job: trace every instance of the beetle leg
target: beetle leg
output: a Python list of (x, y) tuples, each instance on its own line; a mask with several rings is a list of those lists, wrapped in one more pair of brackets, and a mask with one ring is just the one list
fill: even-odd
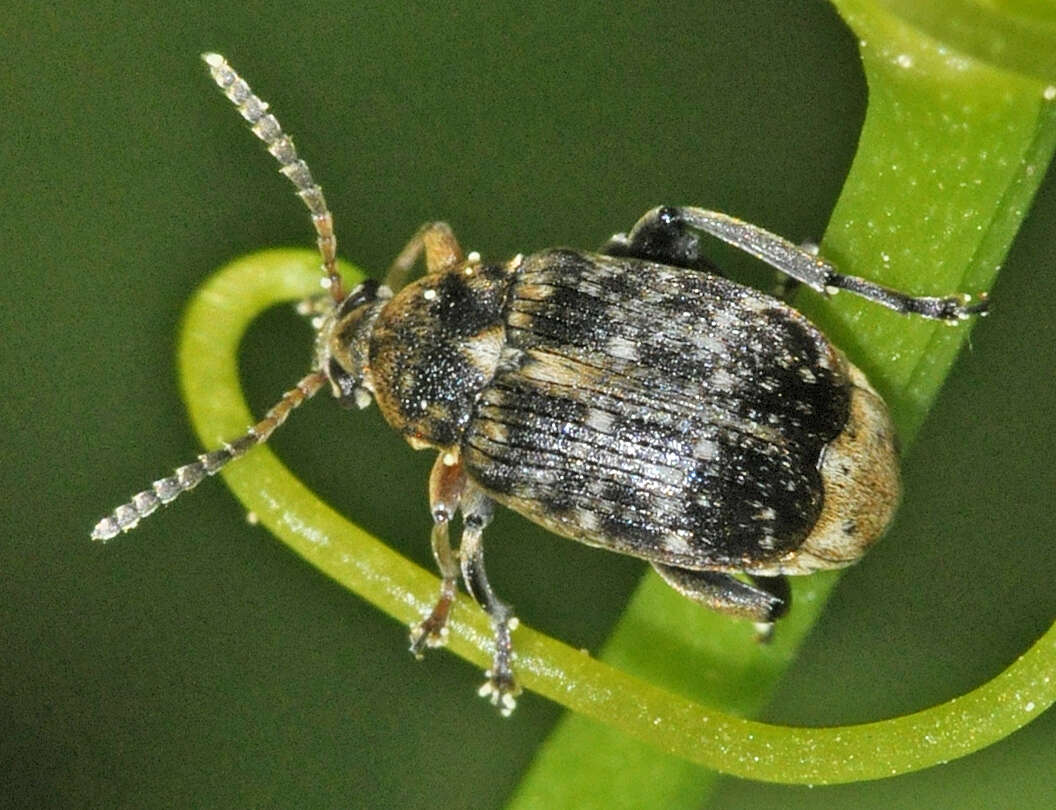
[[(774, 286), (771, 292), (772, 296), (787, 304), (791, 303), (793, 297), (802, 285), (801, 281), (779, 270), (775, 270)], [(805, 241), (800, 243), (799, 247), (817, 257), (820, 252), (820, 245), (812, 241)]]
[(752, 584), (742, 582), (728, 573), (716, 571), (699, 571), (665, 565), (654, 562), (653, 567), (666, 583), (684, 596), (724, 614), (750, 619), (766, 627), (759, 627), (760, 639), (769, 639), (769, 631), (774, 621), (786, 614), (791, 605), (791, 596), (787, 581), (783, 576), (771, 577), (751, 576)]
[(792, 600), (791, 589), (787, 577), (781, 575), (765, 576), (749, 574), (748, 576), (754, 585), (774, 598), (777, 602), (769, 617), (770, 622), (785, 616), (791, 608)]
[(431, 537), (432, 550), (442, 577), (442, 582), (439, 596), (431, 612), (418, 624), (412, 628), (410, 650), (417, 658), (421, 658), (425, 648), (444, 645), (447, 633), (446, 624), (456, 593), (459, 570), (457, 557), (450, 544), (449, 537), (449, 523), (460, 503), (466, 484), (466, 477), (461, 463), (457, 460), (452, 464), (444, 463), (451, 460), (451, 455), (442, 452), (435, 462), (430, 476), (429, 487), (430, 506), (433, 522)]
[(756, 623), (756, 639), (761, 642), (769, 642), (773, 636), (775, 622), (787, 614), (791, 607), (792, 601), (791, 589), (787, 577), (779, 575), (773, 576), (764, 576), (748, 574), (748, 576), (754, 585), (778, 601), (773, 610), (769, 619)]
[(432, 273), (441, 271), (463, 260), (463, 252), (450, 226), (443, 222), (430, 222), (422, 225), (393, 261), (386, 274), (385, 285), (394, 292), (406, 285), (408, 274), (424, 251), (427, 272)]
[[(719, 269), (699, 253), (700, 236), (679, 217), (647, 214), (635, 226), (629, 234), (620, 233), (614, 234), (599, 252), (609, 256), (637, 258), (662, 264), (723, 275)], [(654, 209), (651, 213), (676, 209)]]
[(709, 234), (748, 253), (824, 295), (831, 295), (842, 288), (897, 312), (952, 322), (987, 313), (989, 303), (985, 293), (980, 294), (974, 304), (970, 295), (964, 294), (948, 297), (912, 296), (855, 276), (841, 274), (835, 266), (811, 252), (757, 226), (722, 213), (693, 207), (660, 207), (647, 212), (635, 225), (625, 239), (632, 249), (639, 244), (648, 246), (657, 240), (655, 234), (669, 232), (676, 235), (688, 228)]
[(495, 648), (491, 668), (485, 673), (487, 680), (479, 691), (480, 696), (490, 699), (493, 704), (499, 707), (503, 716), (507, 716), (515, 709), (517, 695), (520, 691), (512, 672), (512, 645), (510, 635), (517, 623), (510, 606), (496, 596), (487, 578), (484, 565), (482, 538), (484, 528), (490, 523), (495, 505), (482, 491), (469, 485), (462, 499), (463, 532), (459, 551), (463, 580), (467, 590), (490, 617), (493, 623)]

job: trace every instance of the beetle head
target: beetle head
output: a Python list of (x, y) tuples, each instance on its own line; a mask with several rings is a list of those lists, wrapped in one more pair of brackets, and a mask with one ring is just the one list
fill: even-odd
[(354, 288), (344, 299), (326, 314), (319, 330), (316, 348), (317, 366), (325, 372), (331, 383), (333, 394), (343, 406), (365, 408), (370, 404), (374, 389), (369, 368), (369, 343), (374, 324), (381, 310), (393, 294), (390, 290), (371, 278)]

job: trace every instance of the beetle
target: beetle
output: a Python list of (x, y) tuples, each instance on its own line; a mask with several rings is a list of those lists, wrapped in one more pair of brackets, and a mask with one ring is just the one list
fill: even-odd
[[(327, 385), (342, 405), (363, 408), (376, 401), (385, 419), (413, 448), (438, 450), (428, 483), (432, 550), (443, 579), (434, 609), (411, 629), (413, 654), (443, 643), (459, 577), (494, 624), (494, 654), (481, 692), (508, 715), (519, 692), (512, 666), (513, 609), (495, 594), (484, 569), (483, 536), (497, 503), (560, 535), (647, 561), (676, 591), (723, 613), (755, 620), (765, 631), (791, 607), (787, 576), (850, 565), (881, 537), (893, 516), (900, 494), (896, 436), (886, 406), (864, 376), (807, 318), (780, 300), (726, 279), (699, 253), (702, 233), (728, 242), (826, 296), (844, 289), (898, 312), (955, 323), (987, 311), (986, 296), (917, 297), (842, 273), (815, 252), (725, 214), (693, 207), (656, 207), (596, 252), (551, 248), (496, 264), (463, 252), (450, 227), (438, 221), (424, 225), (397, 256), (383, 284), (368, 279), (347, 293), (337, 272), (334, 224), (321, 189), (274, 116), (221, 56), (204, 54), (211, 76), (263, 141), (310, 211), (322, 262), (324, 295), (311, 370), (242, 436), (174, 471), (97, 523), (91, 537), (102, 542), (117, 535), (267, 439), (295, 408)], [(463, 526), (458, 550), (452, 547), (448, 528), (460, 512)], [(426, 274), (409, 284), (406, 277), (423, 256)]]

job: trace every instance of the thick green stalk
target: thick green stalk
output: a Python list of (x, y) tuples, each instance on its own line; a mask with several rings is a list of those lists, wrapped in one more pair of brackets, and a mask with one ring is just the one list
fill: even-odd
[[(854, 727), (818, 729), (783, 728), (738, 718), (759, 710), (821, 608), (835, 577), (815, 576), (796, 584), (796, 610), (767, 648), (751, 642), (751, 629), (701, 610), (648, 577), (613, 636), (603, 663), (522, 626), (515, 635), (522, 684), (580, 713), (550, 740), (518, 795), (518, 803), (531, 806), (699, 806), (707, 792), (711, 770), (771, 781), (826, 783), (874, 778), (918, 769), (977, 750), (1030, 721), (1056, 698), (1056, 629), (998, 678), (952, 703), (902, 718)], [(825, 240), (824, 251), (848, 270), (921, 293), (987, 289), (1051, 155), (1056, 128), (1043, 86), (950, 53), (881, 12), (847, 1), (840, 8), (867, 44), (863, 51), (872, 95), (861, 147)], [(284, 469), (268, 448), (258, 448), (223, 472), (231, 488), (271, 531), (317, 567), (403, 623), (412, 623), (426, 611), (436, 592), (437, 580), (333, 512)], [(251, 419), (239, 392), (236, 357), (239, 340), (251, 320), (268, 306), (317, 292), (317, 258), (306, 251), (275, 251), (253, 255), (223, 270), (202, 288), (188, 313), (180, 355), (181, 377), (195, 427), (208, 447), (239, 433)], [(900, 318), (842, 295), (832, 302), (800, 301), (887, 396), (904, 437), (914, 435), (967, 331)], [(491, 635), (485, 615), (461, 598), (451, 626), (450, 649), (481, 666), (488, 662)]]
[[(823, 241), (823, 253), (848, 272), (883, 281), (900, 289), (932, 294), (989, 289), (1050, 159), (1056, 137), (1056, 119), (1048, 85), (1010, 73), (954, 51), (865, 0), (845, 0), (835, 4), (859, 38), (870, 96), (857, 155)], [(835, 576), (796, 583), (794, 615), (782, 624), (778, 643), (769, 649), (754, 645), (744, 628), (687, 607), (654, 577), (648, 576), (613, 633), (601, 658), (715, 707), (750, 715), (761, 710), (804, 636), (821, 611)], [(513, 807), (628, 806), (700, 807), (709, 791), (713, 776), (577, 715), (569, 715), (547, 741), (518, 791)], [(796, 302), (851, 356), (888, 400), (905, 447), (913, 441), (968, 331), (901, 317), (845, 295), (826, 302), (807, 292)], [(1051, 38), (1041, 59), (1056, 52)], [(972, 40), (997, 47), (981, 34)], [(945, 8), (946, 20), (954, 20), (953, 10)], [(955, 29), (964, 35), (968, 28), (959, 22)]]

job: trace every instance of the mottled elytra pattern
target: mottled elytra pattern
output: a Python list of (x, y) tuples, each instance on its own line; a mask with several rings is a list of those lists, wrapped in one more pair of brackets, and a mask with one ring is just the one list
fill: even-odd
[(525, 258), (506, 304), (506, 341), (495, 377), (481, 395), (462, 444), (467, 472), (500, 501), (559, 533), (636, 556), (677, 566), (746, 569), (798, 547), (816, 522), (822, 504), (822, 486), (817, 467), (822, 448), (842, 431), (848, 417), (849, 386), (841, 361), (815, 326), (779, 301), (719, 277), (630, 259), (550, 251)]

